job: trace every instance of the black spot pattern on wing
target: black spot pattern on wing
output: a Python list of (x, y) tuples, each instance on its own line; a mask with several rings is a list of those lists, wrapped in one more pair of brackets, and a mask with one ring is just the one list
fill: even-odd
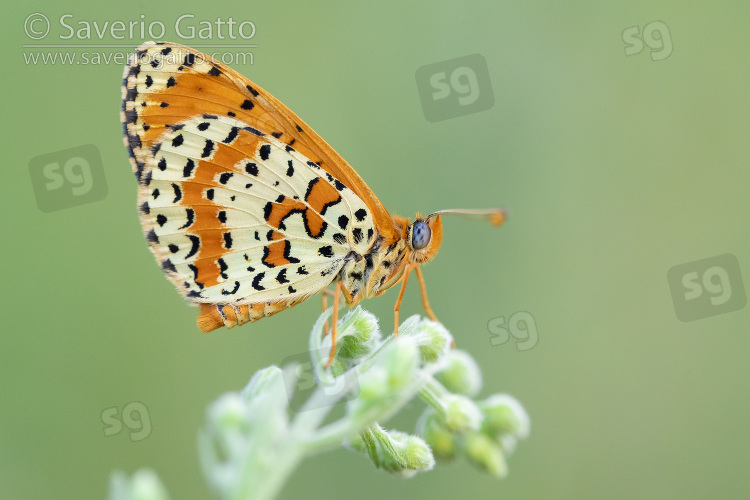
[(256, 290), (261, 291), (266, 289), (262, 285), (261, 287), (260, 282), (266, 274), (263, 272), (261, 272), (257, 274), (256, 275), (252, 281), (252, 287)]

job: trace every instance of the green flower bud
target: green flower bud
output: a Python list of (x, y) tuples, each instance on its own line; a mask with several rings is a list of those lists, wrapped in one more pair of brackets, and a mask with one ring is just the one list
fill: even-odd
[(285, 402), (287, 401), (286, 394), (286, 390), (283, 371), (279, 367), (271, 365), (256, 372), (241, 393), (246, 401), (253, 401), (258, 395), (272, 396), (277, 395), (281, 397), (275, 398)]
[(489, 437), (481, 433), (471, 433), (466, 436), (464, 444), (464, 452), (469, 460), (475, 465), (486, 472), (497, 477), (505, 477), (507, 474), (507, 464), (499, 446)]
[(374, 315), (358, 306), (347, 314), (342, 320), (336, 347), (336, 358), (353, 359), (361, 358), (372, 352), (381, 338), (377, 319)]
[[(330, 366), (331, 375), (335, 378), (345, 373), (349, 368), (348, 364), (337, 354)], [(338, 343), (337, 345), (337, 353), (338, 351)]]
[(399, 336), (409, 336), (414, 334), (419, 327), (420, 319), (420, 315), (412, 315), (403, 321), (399, 327)]
[(390, 391), (388, 387), (388, 372), (385, 368), (378, 366), (374, 366), (364, 375), (360, 377), (358, 386), (359, 392), (356, 398), (350, 401), (350, 411), (358, 414), (368, 410), (388, 398)]
[(500, 437), (498, 443), (503, 453), (506, 457), (510, 456), (515, 450), (517, 445), (517, 437), (510, 435), (504, 435)]
[(411, 339), (405, 338), (397, 338), (392, 341), (383, 354), (382, 366), (385, 367), (388, 373), (388, 385), (392, 391), (396, 391), (408, 385), (413, 379), (414, 373), (418, 367), (419, 359), (418, 349), (415, 343)]
[(349, 443), (352, 447), (368, 455), (376, 466), (385, 470), (408, 477), (413, 476), (416, 472), (430, 470), (434, 467), (435, 462), (431, 450), (422, 438), (397, 431), (387, 431), (377, 424), (375, 424), (360, 434)]
[(247, 435), (250, 428), (249, 420), (252, 416), (247, 407), (248, 404), (239, 393), (233, 392), (221, 395), (217, 400), (210, 404), (207, 410), (207, 427), (204, 432), (207, 439), (213, 443), (214, 461), (219, 462), (244, 454), (247, 448), (248, 442)]
[[(507, 435), (523, 439), (529, 436), (530, 428), (530, 421), (528, 415), (522, 405), (514, 398), (506, 394), (496, 394), (477, 404), (485, 416), (482, 425), (482, 431), (494, 438), (498, 443), (503, 436)], [(513, 448), (515, 443), (508, 442), (504, 445)]]
[(359, 393), (357, 397), (349, 402), (349, 414), (354, 418), (376, 407), (387, 407), (413, 379), (418, 366), (419, 355), (417, 346), (408, 338), (396, 338), (379, 354), (377, 363), (358, 375)]
[(480, 370), (477, 364), (471, 356), (464, 351), (458, 350), (451, 350), (446, 355), (444, 360), (445, 366), (442, 370), (435, 375), (435, 378), (445, 386), (449, 391), (471, 397), (476, 396), (480, 391), (482, 384), (482, 379)]
[(248, 416), (246, 402), (240, 394), (235, 392), (230, 392), (222, 395), (209, 406), (209, 420), (216, 426), (223, 429), (239, 429), (245, 426)]
[(425, 362), (434, 362), (444, 356), (449, 349), (453, 339), (447, 329), (440, 323), (424, 319), (417, 324), (415, 328), (407, 328), (406, 335), (412, 338), (416, 342), (420, 349), (421, 358)]
[(417, 424), (417, 433), (424, 437), (425, 441), (430, 447), (434, 455), (440, 459), (445, 460), (449, 460), (454, 458), (457, 452), (458, 441), (456, 435), (445, 428), (442, 424), (436, 412), (431, 408), (427, 408), (420, 418)]
[(108, 500), (170, 500), (165, 488), (154, 471), (147, 469), (140, 469), (133, 474), (132, 478), (128, 478), (126, 474), (119, 471), (115, 472), (111, 475), (108, 496)]
[(448, 394), (443, 400), (444, 407), (443, 416), (443, 423), (448, 430), (455, 433), (463, 433), (469, 431), (476, 431), (480, 429), (482, 421), (482, 413), (472, 400), (462, 395)]
[(289, 400), (289, 396), (287, 391), (288, 379), (292, 372), (286, 373), (287, 383), (285, 383), (285, 372), (274, 365), (260, 370), (254, 375), (241, 393), (245, 401), (247, 419), (254, 432), (265, 432), (263, 439), (271, 440), (284, 433), (288, 423), (288, 415), (287, 411)]
[[(399, 473), (404, 476), (410, 477), (420, 471), (425, 471), (430, 470), (434, 467), (435, 461), (431, 449), (423, 439), (417, 436), (397, 431), (391, 431), (385, 434), (390, 440), (389, 453), (385, 453), (381, 462), (384, 469), (392, 472)], [(380, 449), (386, 451), (385, 446)]]

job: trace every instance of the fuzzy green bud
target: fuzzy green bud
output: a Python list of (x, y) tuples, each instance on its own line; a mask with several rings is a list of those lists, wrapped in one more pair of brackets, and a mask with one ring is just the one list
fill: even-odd
[(430, 447), (434, 455), (440, 459), (445, 460), (453, 459), (456, 455), (458, 442), (456, 435), (445, 428), (440, 421), (436, 412), (431, 408), (427, 408), (420, 418), (417, 424), (417, 433), (424, 437), (425, 441)]
[(286, 403), (287, 399), (284, 395), (286, 395), (285, 381), (283, 372), (279, 367), (271, 365), (256, 372), (241, 393), (246, 401), (254, 401), (258, 396), (269, 397), (278, 401), (278, 403)]
[(405, 338), (397, 338), (388, 346), (383, 354), (382, 366), (385, 367), (388, 373), (388, 385), (394, 392), (406, 386), (413, 380), (414, 373), (418, 366), (419, 360), (419, 353), (416, 345), (411, 339)]
[(470, 399), (462, 395), (448, 394), (443, 400), (444, 409), (443, 414), (443, 423), (448, 430), (455, 433), (461, 433), (479, 430), (482, 422), (482, 413), (474, 402)]
[(464, 443), (464, 452), (469, 460), (471, 462), (486, 472), (497, 477), (505, 477), (507, 474), (507, 464), (500, 448), (493, 440), (484, 434), (480, 433), (471, 433), (466, 436)]
[[(399, 473), (407, 477), (411, 477), (417, 472), (430, 470), (435, 466), (435, 462), (432, 452), (426, 442), (420, 437), (397, 431), (390, 431), (386, 434), (390, 440), (390, 445), (387, 449), (392, 453), (384, 453), (381, 462), (383, 468), (391, 472)], [(387, 450), (384, 446), (381, 450)]]
[(132, 478), (128, 478), (125, 473), (118, 471), (113, 473), (110, 478), (108, 500), (170, 500), (165, 488), (154, 471), (147, 469), (140, 469), (133, 474)]
[[(528, 415), (522, 405), (514, 398), (506, 394), (496, 394), (477, 404), (484, 415), (482, 426), (483, 431), (495, 439), (499, 442), (503, 436), (509, 436), (523, 439), (529, 436), (530, 428), (530, 421)], [(515, 444), (509, 441), (504, 444), (511, 452)]]
[(289, 375), (285, 375), (284, 371), (276, 366), (270, 366), (256, 372), (241, 393), (246, 403), (247, 418), (255, 428), (263, 427), (268, 435), (263, 438), (273, 439), (269, 431), (273, 430), (273, 436), (284, 434), (288, 421), (287, 409), (289, 401), (287, 387)]
[(400, 474), (406, 477), (412, 477), (416, 472), (430, 470), (434, 467), (435, 462), (430, 448), (422, 438), (398, 431), (387, 431), (376, 423), (351, 441), (352, 447), (368, 455), (376, 466), (390, 472)]
[(388, 371), (384, 368), (379, 366), (375, 366), (366, 372), (366, 376), (360, 377), (359, 381), (357, 398), (351, 403), (353, 407), (357, 407), (359, 411), (363, 411), (368, 408), (374, 406), (388, 397), (390, 393), (388, 386)]
[(361, 358), (372, 352), (381, 338), (377, 318), (371, 313), (358, 306), (352, 310), (341, 320), (339, 332), (339, 336), (336, 347), (336, 358), (353, 359)]
[(239, 429), (245, 426), (248, 415), (245, 401), (239, 393), (233, 392), (222, 394), (209, 408), (209, 420), (219, 427), (225, 429)]
[(445, 386), (450, 391), (455, 393), (473, 397), (477, 395), (481, 389), (482, 383), (482, 378), (480, 370), (477, 364), (469, 354), (461, 350), (451, 350), (446, 355), (444, 360), (445, 366), (442, 370), (435, 375), (435, 378)]
[(217, 453), (215, 462), (218, 462), (244, 454), (247, 449), (247, 433), (249, 432), (250, 424), (249, 419), (253, 417), (247, 407), (247, 403), (238, 392), (230, 392), (222, 395), (207, 408), (207, 427), (204, 432), (206, 437), (211, 436), (214, 444), (213, 451)]
[(416, 342), (419, 347), (422, 361), (427, 363), (436, 361), (445, 355), (449, 349), (453, 339), (449, 332), (442, 324), (430, 320), (424, 319), (415, 324), (411, 317), (404, 324), (405, 333), (401, 334), (411, 338)]
[(357, 397), (350, 401), (350, 411), (352, 415), (359, 415), (377, 406), (389, 405), (391, 401), (399, 396), (399, 391), (407, 386), (412, 381), (418, 366), (419, 355), (417, 347), (414, 342), (406, 338), (396, 338), (379, 354), (380, 358), (377, 363), (359, 375), (359, 393)]

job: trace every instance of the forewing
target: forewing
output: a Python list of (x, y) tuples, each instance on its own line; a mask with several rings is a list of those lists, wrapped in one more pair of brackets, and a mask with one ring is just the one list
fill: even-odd
[(148, 42), (137, 49), (125, 71), (123, 89), (123, 120), (126, 144), (131, 154), (131, 160), (138, 182), (144, 182), (147, 164), (153, 149), (170, 127), (203, 114), (236, 119), (292, 148), (354, 192), (364, 203), (381, 237), (387, 244), (398, 238), (391, 217), (374, 194), (352, 167), (306, 124), (289, 109), (263, 89), (232, 69), (215, 61), (206, 54), (178, 44), (162, 42)]

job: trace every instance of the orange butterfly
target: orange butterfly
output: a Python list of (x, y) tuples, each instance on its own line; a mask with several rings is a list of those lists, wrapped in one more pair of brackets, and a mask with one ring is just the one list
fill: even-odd
[(435, 257), (442, 240), (441, 214), (451, 212), (482, 216), (498, 227), (505, 217), (501, 210), (445, 210), (423, 217), (417, 214), (415, 221), (389, 213), (354, 169), (292, 111), (250, 80), (199, 51), (175, 43), (146, 42), (132, 54), (124, 71), (122, 113), (125, 141), (139, 186), (138, 201), (141, 221), (149, 246), (165, 273), (190, 303), (202, 307), (196, 323), (204, 331), (252, 322), (298, 304), (317, 292), (329, 293), (327, 286), (335, 283), (331, 359), (334, 353), (340, 293), (350, 307), (364, 298), (378, 296), (401, 281), (402, 285), (394, 310), (397, 333), (399, 308), (410, 271), (416, 270), (425, 310), (431, 319), (436, 320), (428, 301), (420, 265)]

